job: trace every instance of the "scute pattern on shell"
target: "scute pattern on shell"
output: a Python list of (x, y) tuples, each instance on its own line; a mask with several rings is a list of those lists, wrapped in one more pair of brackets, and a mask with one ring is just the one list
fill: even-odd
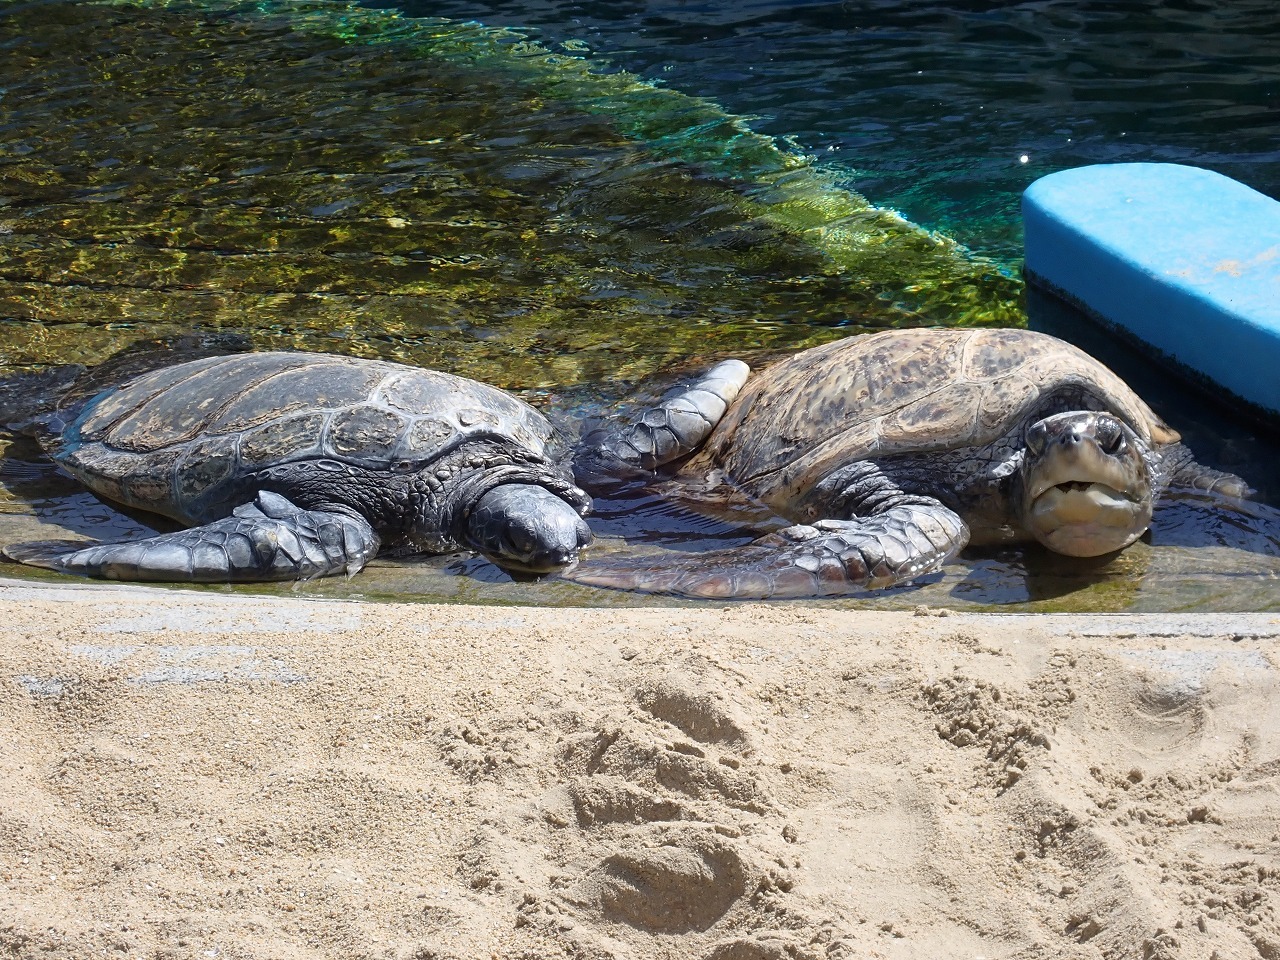
[(57, 458), (64, 467), (110, 498), (190, 522), (201, 522), (201, 501), (227, 482), (264, 467), (305, 459), (326, 459), (375, 471), (407, 472), (422, 468), (465, 441), (482, 437), (500, 438), (542, 457), (553, 429), (536, 411), (499, 389), (447, 374), (380, 361), (322, 355), (278, 352), (206, 358), (148, 374), (93, 401), (65, 434)]
[(718, 469), (752, 494), (774, 504), (793, 502), (838, 466), (878, 456), (947, 450), (992, 443), (1034, 410), (1046, 393), (1073, 386), (1085, 391), (1129, 423), (1141, 435), (1161, 445), (1179, 439), (1127, 385), (1101, 363), (1069, 344), (1032, 330), (914, 329), (852, 337), (802, 352), (755, 375), (726, 414), (710, 443), (681, 472), (691, 480)]

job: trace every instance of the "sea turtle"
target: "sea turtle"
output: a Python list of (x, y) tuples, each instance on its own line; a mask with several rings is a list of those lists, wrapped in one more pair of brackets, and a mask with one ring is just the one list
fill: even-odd
[(58, 541), (13, 545), (3, 551), (14, 560), (109, 579), (214, 582), (301, 579), (360, 570), (382, 547), (436, 553), (472, 548), (511, 572), (541, 574), (572, 565), (592, 537), (583, 519), (591, 499), (573, 483), (564, 448), (549, 422), (531, 406), (498, 389), (464, 378), (395, 363), (324, 354), (267, 352), (201, 358), (147, 373), (91, 399), (49, 448), (56, 462), (106, 500), (173, 518), (191, 528), (130, 542), (87, 545)]
[(764, 370), (748, 382), (746, 365), (731, 360), (631, 421), (609, 423), (584, 435), (577, 461), (580, 482), (589, 489), (620, 476), (659, 470), (694, 452), (673, 474), (675, 488), (695, 500), (714, 501), (730, 492), (753, 499), (793, 525), (741, 548), (654, 562), (602, 560), (579, 568), (572, 578), (588, 584), (705, 597), (783, 597), (828, 595), (897, 584), (937, 569), (967, 544), (1037, 540), (1054, 552), (1094, 557), (1124, 548), (1147, 530), (1156, 498), (1171, 488), (1191, 488), (1242, 497), (1250, 492), (1242, 480), (1196, 464), (1176, 433), (1108, 368), (1076, 347), (1043, 333), (1013, 329), (911, 329), (857, 336), (803, 351)]

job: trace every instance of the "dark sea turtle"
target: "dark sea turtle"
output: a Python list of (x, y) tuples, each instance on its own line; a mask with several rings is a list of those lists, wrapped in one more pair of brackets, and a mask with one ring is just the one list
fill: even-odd
[(270, 352), (201, 358), (148, 373), (94, 397), (50, 445), (54, 459), (98, 495), (110, 501), (173, 518), (191, 528), (131, 542), (89, 545), (60, 541), (13, 545), (3, 551), (13, 560), (109, 579), (217, 582), (283, 580), (356, 572), (382, 548), (435, 553), (471, 548), (511, 572), (541, 574), (569, 567), (592, 537), (583, 519), (591, 500), (574, 482), (554, 428), (538, 411), (505, 392), (469, 379), (394, 363), (322, 354)]
[(704, 504), (743, 495), (795, 524), (741, 548), (652, 561), (601, 561), (578, 568), (572, 579), (593, 585), (704, 597), (741, 598), (823, 596), (897, 584), (937, 569), (966, 545), (1036, 540), (1055, 552), (1075, 556), (1101, 556), (1129, 545), (1149, 527), (1155, 500), (1172, 487), (1244, 496), (1250, 492), (1242, 480), (1198, 465), (1175, 433), (1111, 370), (1074, 346), (1043, 333), (1010, 329), (915, 329), (860, 336), (805, 350), (748, 379), (746, 365), (730, 360), (690, 387), (629, 421), (605, 425), (585, 435), (578, 457), (579, 479), (587, 488), (688, 459), (668, 474), (676, 491)]

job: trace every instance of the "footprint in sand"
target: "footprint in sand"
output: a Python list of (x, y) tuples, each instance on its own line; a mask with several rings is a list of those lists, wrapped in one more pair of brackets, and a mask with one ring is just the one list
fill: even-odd
[(595, 930), (609, 930), (610, 943), (627, 942), (643, 956), (659, 944), (653, 937), (682, 934), (692, 957), (701, 954), (721, 960), (762, 960), (773, 957), (801, 957), (795, 932), (775, 929), (788, 914), (782, 900), (792, 881), (763, 838), (781, 840), (785, 817), (758, 777), (749, 772), (755, 750), (743, 714), (710, 681), (705, 688), (687, 676), (662, 675), (641, 679), (628, 693), (629, 709), (560, 743), (555, 761), (562, 782), (543, 797), (545, 840), (539, 843), (561, 875), (575, 878), (552, 893), (555, 915), (574, 914)]
[(668, 934), (707, 929), (728, 912), (735, 902), (747, 893), (748, 868), (733, 844), (703, 830), (675, 828), (663, 828), (645, 840), (658, 846), (639, 846), (607, 856), (586, 882), (605, 917), (626, 922), (641, 929)]

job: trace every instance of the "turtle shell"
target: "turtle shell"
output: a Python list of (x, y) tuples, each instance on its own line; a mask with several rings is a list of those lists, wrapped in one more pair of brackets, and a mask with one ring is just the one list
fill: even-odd
[(387, 473), (413, 473), (470, 440), (487, 439), (519, 447), (532, 458), (545, 459), (554, 428), (531, 406), (493, 387), (447, 374), (393, 363), (332, 355), (276, 352), (203, 358), (153, 372), (94, 398), (63, 434), (54, 458), (96, 492), (119, 502), (194, 523), (206, 520), (205, 505), (216, 502), (227, 485), (266, 467), (301, 460), (327, 460)]
[(1012, 329), (915, 329), (886, 331), (837, 341), (798, 353), (755, 376), (727, 412), (704, 449), (681, 472), (690, 480), (719, 469), (738, 486), (780, 510), (795, 502), (838, 466), (866, 459), (988, 445), (1032, 417), (1047, 415), (1046, 404), (1055, 394), (1069, 396), (1083, 409), (1106, 410), (1120, 417), (1141, 436), (1159, 446), (1179, 438), (1119, 377), (1080, 349), (1043, 333)]

